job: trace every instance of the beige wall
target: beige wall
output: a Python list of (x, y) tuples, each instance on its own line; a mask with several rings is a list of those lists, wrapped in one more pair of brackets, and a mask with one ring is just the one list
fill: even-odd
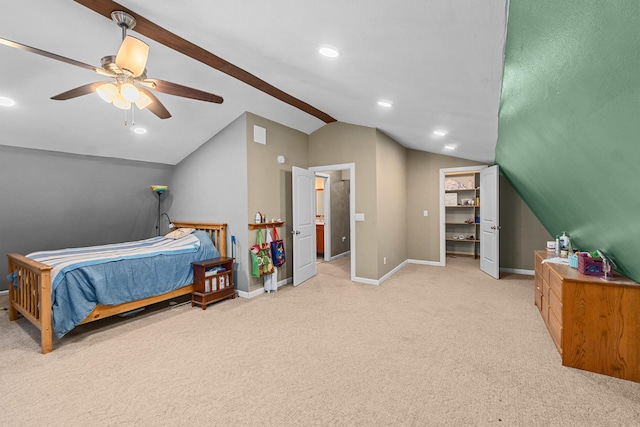
[[(436, 262), (440, 262), (440, 204), (439, 195), (440, 187), (439, 178), (440, 169), (480, 165), (481, 163), (463, 159), (415, 150), (408, 150), (407, 157), (407, 259)], [(423, 216), (424, 210), (428, 210), (428, 217)]]
[(378, 231), (377, 224), (376, 179), (376, 129), (339, 122), (335, 122), (326, 125), (309, 135), (309, 166), (321, 166), (348, 163), (355, 163), (355, 184), (351, 182), (351, 191), (355, 191), (355, 212), (365, 214), (365, 221), (356, 222), (356, 240), (355, 244), (356, 256), (356, 277), (378, 279), (377, 270), (377, 252), (376, 235)]
[(554, 240), (548, 232), (514, 189), (506, 178), (501, 175), (499, 183), (500, 187), (500, 252), (500, 268), (534, 270), (533, 254), (534, 250), (544, 249), (548, 240)]
[[(251, 113), (246, 113), (247, 174), (248, 178), (247, 204), (248, 208), (246, 220), (253, 223), (257, 210), (266, 215), (269, 220), (280, 218), (287, 224), (278, 230), (285, 244), (285, 253), (289, 255), (292, 251), (291, 222), (292, 215), (291, 166), (297, 166), (306, 168), (308, 155), (308, 136), (304, 133), (274, 122)], [(266, 129), (266, 145), (254, 142), (254, 124)], [(292, 262), (285, 262), (285, 268), (278, 272), (278, 281), (292, 276)], [(249, 291), (262, 288), (264, 281), (260, 278), (249, 277)], [(248, 237), (248, 246), (254, 244), (257, 231), (250, 231)], [(279, 164), (276, 159), (278, 155), (283, 155), (286, 159), (284, 164)], [(246, 258), (250, 263), (248, 250), (238, 255)]]
[(378, 226), (377, 235), (378, 256), (377, 260), (378, 278), (382, 277), (407, 259), (407, 226), (406, 222), (407, 208), (407, 149), (380, 131), (377, 131), (376, 169)]

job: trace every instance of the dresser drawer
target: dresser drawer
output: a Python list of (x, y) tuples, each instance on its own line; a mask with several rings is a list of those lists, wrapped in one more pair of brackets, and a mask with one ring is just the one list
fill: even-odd
[(542, 263), (542, 280), (548, 283), (549, 282), (550, 270), (549, 265), (548, 263), (544, 263), (543, 265)]
[(541, 288), (536, 286), (534, 294), (534, 302), (536, 306), (537, 306), (539, 310), (542, 310), (542, 290)]
[(534, 299), (535, 305), (539, 307), (540, 309), (540, 301), (539, 301), (542, 295), (542, 282), (541, 275), (537, 273), (536, 273), (534, 277), (534, 283), (535, 287), (534, 292)]
[(548, 299), (549, 298), (550, 288), (548, 281), (543, 281), (542, 284), (542, 292), (544, 297)]
[(548, 299), (543, 293), (541, 300), (541, 304), (540, 308), (542, 317), (545, 323), (548, 323), (549, 302), (549, 300)]
[(549, 309), (554, 315), (561, 325), (563, 320), (562, 315), (562, 304), (561, 300), (557, 297), (555, 293), (552, 288), (549, 297)]
[(547, 323), (550, 334), (560, 354), (562, 354), (562, 325), (560, 321), (556, 317), (551, 309), (548, 314), (548, 319)]
[(552, 272), (549, 276), (549, 280), (548, 282), (551, 289), (551, 292), (555, 293), (555, 294), (561, 302), (562, 300), (562, 279), (554, 273)]

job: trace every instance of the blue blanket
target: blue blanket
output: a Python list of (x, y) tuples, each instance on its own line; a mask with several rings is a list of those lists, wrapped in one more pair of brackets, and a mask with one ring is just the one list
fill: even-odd
[(98, 305), (116, 305), (166, 293), (192, 283), (193, 277), (192, 261), (198, 261), (221, 256), (207, 233), (202, 231), (197, 231), (191, 235), (177, 240), (159, 237), (133, 242), (84, 248), (38, 252), (28, 255), (28, 257), (52, 266), (52, 321), (55, 334), (59, 337), (63, 336), (85, 319), (90, 312)]

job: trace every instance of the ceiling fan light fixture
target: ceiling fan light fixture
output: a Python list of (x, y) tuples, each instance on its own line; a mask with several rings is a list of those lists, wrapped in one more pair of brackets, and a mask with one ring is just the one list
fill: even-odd
[(118, 108), (126, 110), (130, 109), (131, 105), (131, 102), (127, 100), (120, 94), (118, 94), (118, 95), (113, 101), (113, 105), (117, 107)]
[(136, 102), (140, 95), (140, 93), (138, 90), (133, 84), (129, 83), (124, 83), (120, 88), (120, 92), (125, 99), (130, 102)]
[(118, 94), (118, 89), (114, 84), (110, 83), (106, 83), (96, 88), (96, 92), (104, 101), (108, 103), (112, 103), (116, 98)]
[(139, 96), (137, 100), (135, 102), (136, 106), (140, 109), (143, 109), (150, 105), (153, 101), (152, 100), (148, 95), (143, 92), (139, 92)]
[(126, 36), (123, 41), (118, 51), (116, 58), (116, 64), (119, 69), (130, 72), (134, 78), (143, 74), (145, 70), (146, 64), (148, 58), (149, 48), (147, 44), (140, 40), (131, 36)]

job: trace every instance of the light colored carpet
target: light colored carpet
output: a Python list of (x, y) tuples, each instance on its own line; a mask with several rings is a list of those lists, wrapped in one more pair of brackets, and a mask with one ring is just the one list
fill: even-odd
[[(447, 268), (407, 265), (380, 286), (350, 283), (347, 257), (335, 262), (318, 264), (319, 275), (296, 288), (285, 286), (277, 292), (252, 299), (227, 300), (209, 307), (206, 311), (186, 305), (169, 308), (165, 305), (128, 319), (108, 320), (80, 327), (54, 345), (53, 353), (40, 355), (36, 330), (25, 319), (9, 323), (6, 311), (0, 317), (0, 424), (9, 426), (74, 425), (357, 426), (493, 425), (518, 426), (636, 426), (640, 424), (640, 384), (564, 367), (533, 301), (533, 282), (530, 277), (507, 275), (497, 282), (479, 271), (477, 261), (459, 258), (449, 259)], [(6, 307), (8, 297), (2, 296), (0, 307)]]

